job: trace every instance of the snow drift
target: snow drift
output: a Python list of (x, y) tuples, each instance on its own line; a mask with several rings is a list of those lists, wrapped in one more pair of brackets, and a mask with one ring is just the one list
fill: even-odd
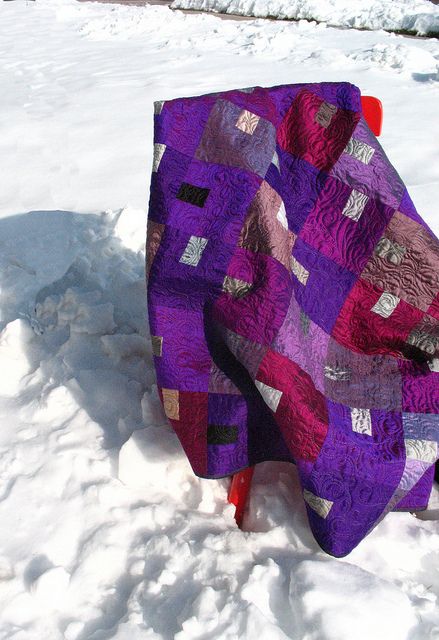
[(404, 31), (420, 35), (435, 34), (439, 32), (439, 8), (427, 0), (374, 0), (367, 2), (360, 0), (205, 0), (174, 0), (171, 6), (175, 8), (209, 11), (230, 14), (259, 17), (272, 17), (280, 19), (304, 20), (315, 20), (333, 26), (371, 30), (384, 29), (388, 31)]

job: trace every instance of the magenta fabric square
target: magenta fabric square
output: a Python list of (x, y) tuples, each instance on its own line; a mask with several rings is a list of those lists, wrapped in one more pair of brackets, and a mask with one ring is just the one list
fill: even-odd
[[(291, 284), (285, 286), (285, 275), (289, 273), (282, 264), (270, 256), (260, 253), (254, 253), (238, 247), (230, 262), (227, 272), (230, 279), (249, 285), (248, 291), (242, 296), (227, 291), (220, 294), (213, 307), (212, 317), (225, 327), (251, 341), (264, 345), (269, 345), (274, 339), (286, 315), (291, 295)], [(258, 313), (253, 312), (259, 305), (260, 298), (264, 298), (264, 305), (258, 309)]]
[(361, 273), (394, 212), (391, 208), (370, 198), (365, 202), (358, 219), (354, 219), (348, 215), (348, 203), (351, 196), (352, 190), (349, 186), (337, 179), (329, 177), (326, 181), (317, 201), (300, 232), (299, 237), (331, 260), (357, 274)]
[(360, 277), (354, 285), (341, 308), (332, 331), (333, 337), (340, 343), (356, 352), (370, 355), (383, 353), (398, 357), (403, 357), (413, 352), (413, 356), (425, 359), (429, 356), (419, 348), (413, 349), (409, 342), (409, 338), (424, 315), (422, 311), (365, 279)]
[[(407, 361), (400, 360), (399, 365), (402, 377), (403, 400), (402, 407), (403, 411), (421, 415), (426, 414), (439, 414), (439, 376), (432, 365), (431, 369), (427, 363), (418, 363), (411, 361)], [(418, 417), (414, 417), (418, 429), (423, 433), (424, 427), (424, 421)], [(439, 434), (439, 421), (435, 421), (432, 430), (433, 434)]]
[(241, 110), (245, 110), (250, 111), (267, 121), (272, 123), (275, 128), (280, 124), (281, 117), (275, 103), (266, 101), (266, 90), (261, 87), (251, 87), (233, 91), (228, 91), (218, 95), (218, 98), (223, 98), (227, 101), (231, 102)]
[[(288, 111), (277, 130), (277, 140), (280, 147), (284, 150), (307, 161), (318, 169), (328, 171), (332, 168), (338, 158), (348, 143), (352, 132), (360, 118), (360, 114), (355, 111), (344, 109), (342, 105), (335, 107), (318, 96), (314, 91), (303, 88), (292, 102)], [(326, 119), (318, 117), (326, 105), (328, 113)]]

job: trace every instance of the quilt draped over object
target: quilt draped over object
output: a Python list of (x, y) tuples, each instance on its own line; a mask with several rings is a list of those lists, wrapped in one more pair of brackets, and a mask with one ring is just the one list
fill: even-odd
[(404, 185), (362, 116), (359, 88), (347, 83), (320, 83), (244, 89), (155, 103), (154, 150), (147, 238), (148, 311), (159, 393), (167, 415), (197, 476), (217, 479), (264, 460), (296, 462), (311, 529), (321, 548), (335, 556), (347, 555), (390, 510), (420, 510), (426, 507), (431, 490), (439, 440), (439, 242), (416, 211)]

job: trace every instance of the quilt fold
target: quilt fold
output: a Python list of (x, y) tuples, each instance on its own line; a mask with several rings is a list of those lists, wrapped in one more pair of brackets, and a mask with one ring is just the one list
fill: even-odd
[(263, 461), (290, 461), (297, 465), (310, 526), (320, 547), (336, 557), (347, 555), (390, 510), (425, 510), (431, 491), (439, 439), (439, 242), (415, 209), (406, 188), (362, 116), (359, 88), (343, 82), (249, 88), (155, 103), (154, 148), (147, 236), (148, 313), (157, 383), (165, 411), (197, 476), (216, 479)]

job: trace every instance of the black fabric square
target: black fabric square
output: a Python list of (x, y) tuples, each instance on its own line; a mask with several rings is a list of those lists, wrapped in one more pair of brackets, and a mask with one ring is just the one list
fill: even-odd
[(220, 425), (208, 425), (207, 436), (207, 440), (208, 444), (217, 445), (230, 444), (235, 443), (238, 439), (238, 426)]
[(185, 202), (192, 204), (201, 208), (204, 206), (206, 200), (210, 190), (207, 188), (203, 188), (183, 182), (177, 194), (177, 198)]

